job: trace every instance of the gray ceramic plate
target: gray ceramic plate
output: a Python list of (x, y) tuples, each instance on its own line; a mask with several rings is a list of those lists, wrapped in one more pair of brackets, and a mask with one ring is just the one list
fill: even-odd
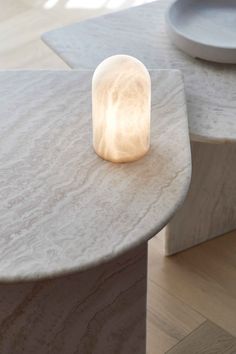
[(236, 63), (236, 0), (176, 0), (169, 8), (166, 15), (167, 29), (171, 39), (176, 46), (185, 52), (192, 56), (216, 62), (229, 63)]

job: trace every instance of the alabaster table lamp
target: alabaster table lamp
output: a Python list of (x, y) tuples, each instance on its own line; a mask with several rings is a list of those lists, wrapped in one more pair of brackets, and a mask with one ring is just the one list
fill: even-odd
[[(99, 140), (107, 138), (99, 129), (99, 124), (110, 123), (99, 119), (105, 114), (97, 110), (96, 92), (93, 101), (96, 114), (92, 126), (92, 80), (97, 93), (103, 92), (102, 103), (109, 98), (108, 92), (99, 90), (101, 65), (93, 78), (93, 71), (0, 71), (0, 236), (0, 330), (3, 334), (0, 343), (0, 353), (34, 354), (51, 353), (63, 354), (67, 353), (96, 354), (109, 353), (144, 354), (146, 345), (147, 245), (147, 241), (163, 228), (184, 200), (188, 189), (191, 171), (191, 160), (183, 82), (179, 72), (162, 70), (150, 71), (152, 90), (150, 149), (141, 159), (126, 163), (114, 163), (103, 159), (113, 156), (133, 151), (134, 137), (131, 126), (127, 131), (133, 146), (127, 150), (122, 129), (121, 144), (117, 143), (114, 150), (102, 140), (100, 151)], [(144, 83), (144, 95), (136, 95), (143, 103), (145, 123), (138, 110), (132, 111), (136, 106), (136, 96), (132, 91), (128, 101), (131, 105), (131, 122), (135, 121), (135, 133), (140, 131), (135, 119), (145, 126), (145, 140), (141, 136), (142, 155), (149, 147), (149, 75), (143, 65), (133, 59), (125, 59), (125, 68), (131, 64), (134, 73), (127, 87), (134, 88), (136, 84)], [(116, 99), (128, 95), (122, 82), (122, 91), (114, 89), (113, 78), (123, 81), (120, 77), (113, 76), (109, 87), (113, 88), (109, 93), (114, 93), (113, 100), (119, 104), (110, 106), (109, 115), (111, 119), (116, 118), (115, 106), (121, 118), (126, 107)], [(98, 141), (95, 134), (95, 147), (102, 158), (94, 152), (92, 130), (98, 133)]]
[(93, 128), (93, 142), (94, 148), (98, 155), (106, 160), (114, 162), (127, 162), (134, 161), (145, 155), (149, 149), (150, 143), (150, 125), (151, 103), (151, 81), (149, 73), (145, 66), (138, 59), (125, 55), (117, 55), (106, 59), (98, 66), (94, 74), (92, 82)]

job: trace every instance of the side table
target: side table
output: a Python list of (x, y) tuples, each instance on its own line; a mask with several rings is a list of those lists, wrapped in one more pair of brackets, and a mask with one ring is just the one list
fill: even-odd
[(189, 193), (185, 203), (172, 220), (168, 226), (166, 240), (166, 254), (172, 254), (232, 230), (236, 229), (236, 190), (235, 186), (236, 174), (236, 66), (210, 63), (189, 57), (174, 47), (167, 36), (165, 25), (165, 12), (171, 1), (167, 0), (161, 0), (115, 13), (67, 26), (44, 34), (42, 38), (55, 52), (73, 68), (85, 69), (93, 69), (105, 58), (114, 54), (128, 54), (137, 57), (149, 68), (180, 69), (184, 75), (187, 100), (189, 124), (192, 146), (193, 177)]
[(163, 228), (184, 200), (189, 186), (191, 171), (191, 159), (183, 82), (180, 72), (173, 70), (150, 71), (152, 82), (152, 108), (151, 151), (143, 158), (130, 164), (113, 164), (102, 160), (94, 153), (91, 142), (91, 71), (0, 71), (0, 243), (0, 354), (73, 354), (132, 353), (145, 354), (147, 265), (147, 241)]

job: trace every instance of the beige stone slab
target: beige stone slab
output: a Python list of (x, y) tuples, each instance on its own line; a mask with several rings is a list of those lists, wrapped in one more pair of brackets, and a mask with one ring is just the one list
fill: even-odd
[(91, 137), (91, 82), (92, 72), (62, 71), (4, 71), (0, 73), (0, 127), (1, 131), (0, 148), (1, 179), (0, 184), (0, 232), (1, 236), (0, 279), (5, 281), (46, 277), (73, 271), (86, 269), (111, 259), (146, 241), (153, 236), (166, 224), (183, 201), (188, 189), (191, 171), (191, 163), (187, 119), (183, 83), (179, 71), (151, 71), (152, 85), (152, 107), (151, 150), (144, 158), (129, 164), (112, 164), (101, 159), (93, 152)]
[(236, 229), (236, 144), (207, 144), (196, 142), (191, 142), (192, 158), (192, 176), (190, 188), (185, 202), (175, 215), (171, 221), (167, 228), (166, 247), (166, 254), (170, 255), (186, 249), (225, 233)]
[[(170, 255), (232, 230), (236, 228), (235, 209), (235, 190), (234, 186), (235, 174), (235, 168), (234, 147), (236, 139), (236, 126), (235, 121), (236, 103), (236, 65), (222, 65), (192, 58), (174, 47), (167, 35), (164, 15), (170, 1), (156, 1), (151, 3), (109, 15), (63, 27), (44, 34), (43, 39), (53, 50), (73, 68), (95, 68), (99, 62), (110, 55), (122, 53), (134, 55), (150, 68), (180, 68), (184, 75), (188, 108), (188, 115), (191, 140), (198, 143), (199, 148), (194, 148), (193, 155), (193, 164), (194, 168), (191, 189), (186, 202), (171, 223), (168, 232), (166, 244), (166, 253)], [(215, 147), (216, 143), (224, 143), (222, 147)], [(201, 142), (215, 144), (209, 147)], [(117, 42), (111, 39), (118, 38)], [(230, 169), (229, 173), (223, 173)]]

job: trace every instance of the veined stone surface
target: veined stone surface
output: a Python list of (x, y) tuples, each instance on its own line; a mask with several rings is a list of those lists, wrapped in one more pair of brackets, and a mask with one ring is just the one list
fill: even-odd
[(183, 201), (188, 189), (191, 171), (191, 162), (188, 129), (183, 82), (179, 71), (156, 70), (150, 72), (152, 83), (151, 148), (145, 157), (135, 162), (127, 164), (114, 164), (103, 160), (96, 155), (92, 146), (91, 89), (92, 72), (66, 71), (0, 71), (0, 265), (0, 279), (3, 281), (35, 279), (52, 276), (78, 270), (84, 270), (109, 260), (145, 242), (163, 227)]
[(146, 305), (147, 283), (147, 243), (136, 248), (105, 264), (101, 264), (89, 270), (61, 277), (39, 281), (34, 281), (12, 284), (0, 284), (0, 354), (111, 354), (115, 353), (126, 354), (145, 354), (146, 334)]
[(183, 204), (171, 220), (167, 228), (166, 239), (166, 254), (170, 255), (231, 231), (236, 229), (236, 144), (205, 144), (197, 142), (191, 142), (192, 160), (192, 175), (190, 188), (187, 196)]
[(82, 69), (95, 69), (98, 64), (107, 57), (116, 54), (126, 54), (134, 56), (140, 60), (150, 69), (168, 69), (173, 68), (183, 70), (188, 107), (190, 132), (193, 140), (211, 142), (236, 142), (236, 126), (235, 122), (236, 110), (236, 65), (230, 65), (216, 64), (192, 58), (179, 50), (171, 43), (166, 32), (165, 17), (165, 12), (170, 4), (169, 0), (163, 0), (144, 5), (71, 25), (66, 27), (54, 30), (43, 35), (43, 40), (73, 68)]

